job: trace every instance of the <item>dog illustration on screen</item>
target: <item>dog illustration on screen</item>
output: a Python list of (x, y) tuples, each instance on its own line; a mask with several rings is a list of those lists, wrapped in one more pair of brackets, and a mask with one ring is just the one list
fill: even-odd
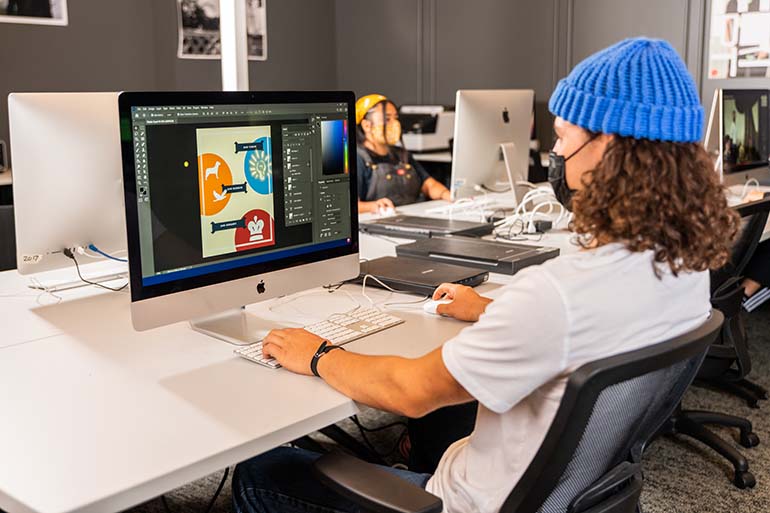
[(218, 176), (219, 169), (221, 162), (217, 161), (214, 166), (209, 167), (205, 171), (205, 176), (204, 180), (206, 180), (212, 175), (216, 177), (216, 179), (219, 179), (219, 174)]
[(252, 242), (256, 241), (260, 241), (264, 239), (263, 233), (265, 226), (264, 220), (260, 219), (255, 215), (251, 221), (247, 225), (250, 235), (249, 240)]

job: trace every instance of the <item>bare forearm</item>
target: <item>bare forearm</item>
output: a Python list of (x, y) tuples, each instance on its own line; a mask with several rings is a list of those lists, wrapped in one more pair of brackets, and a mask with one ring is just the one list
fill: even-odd
[(450, 194), (448, 189), (441, 183), (433, 178), (429, 178), (425, 183), (423, 193), (429, 198), (433, 200), (437, 200), (441, 199), (448, 200), (450, 199)]
[(411, 397), (407, 386), (403, 385), (404, 373), (399, 370), (409, 365), (409, 359), (387, 356), (368, 356), (336, 350), (326, 355), (319, 361), (318, 370), (322, 378), (335, 389), (358, 402), (380, 409), (404, 415), (414, 414), (412, 403), (415, 399)]
[(471, 397), (451, 376), (443, 365), (440, 347), (425, 356), (415, 359), (387, 356), (368, 356), (336, 350), (331, 352), (319, 360), (318, 371), (321, 376), (329, 385), (349, 397), (361, 403), (384, 410), (414, 418), (420, 417), (440, 407), (470, 401)]

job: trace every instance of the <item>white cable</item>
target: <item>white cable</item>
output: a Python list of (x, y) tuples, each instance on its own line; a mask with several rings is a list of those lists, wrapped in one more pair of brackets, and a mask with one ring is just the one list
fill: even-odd
[[(379, 309), (378, 304), (373, 300), (366, 294), (366, 281), (370, 278), (374, 281), (378, 283), (384, 288), (389, 291), (395, 293), (406, 294), (410, 294), (410, 291), (398, 290), (391, 287), (384, 283), (376, 277), (370, 274), (366, 274), (363, 278), (362, 283), (362, 295), (368, 300), (372, 307)], [(428, 297), (414, 303), (424, 302)], [(390, 303), (384, 303), (383, 306), (388, 307)], [(391, 303), (394, 304), (400, 304), (398, 303)], [(403, 304), (408, 304), (406, 303), (400, 303)]]
[(748, 190), (749, 186), (753, 185), (755, 191), (759, 189), (760, 185), (757, 179), (753, 178), (749, 178), (745, 183), (742, 190), (740, 197), (741, 201), (745, 199), (749, 192)]

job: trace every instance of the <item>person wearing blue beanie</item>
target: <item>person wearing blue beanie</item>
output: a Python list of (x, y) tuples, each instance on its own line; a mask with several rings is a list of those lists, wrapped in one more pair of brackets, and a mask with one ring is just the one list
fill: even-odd
[[(432, 476), (383, 466), (384, 471), (442, 498), (444, 513), (498, 513), (537, 452), (554, 420), (570, 373), (585, 363), (656, 344), (699, 327), (710, 316), (709, 271), (725, 265), (738, 225), (737, 215), (730, 210), (707, 153), (698, 142), (704, 118), (693, 83), (677, 53), (664, 41), (640, 38), (621, 42), (584, 60), (557, 86), (550, 103), (558, 137), (552, 151), (550, 173), (565, 203), (572, 194), (573, 226), (582, 248), (518, 272), (508, 284), (495, 291), (495, 299), (483, 297), (470, 287), (443, 283), (432, 297), (448, 301), (436, 307), (439, 314), (469, 323), (463, 330), (430, 353), (414, 358), (357, 354), (352, 350), (328, 351), (329, 343), (302, 329), (274, 330), (264, 339), (262, 352), (279, 360), (284, 370), (316, 377), (357, 402), (416, 419), (442, 407), (479, 401), (474, 432), (447, 448)], [(236, 513), (357, 512), (361, 508), (320, 483), (312, 470), (319, 453), (283, 446), (237, 465), (233, 478), (233, 505)], [(576, 490), (585, 490), (611, 469), (592, 464), (554, 479), (554, 489), (541, 507), (543, 511), (565, 511)], [(614, 461), (619, 448), (610, 429), (604, 439), (596, 439), (592, 461)], [(650, 397), (628, 396), (628, 422), (637, 422), (647, 414)], [(382, 336), (400, 336), (397, 331)]]

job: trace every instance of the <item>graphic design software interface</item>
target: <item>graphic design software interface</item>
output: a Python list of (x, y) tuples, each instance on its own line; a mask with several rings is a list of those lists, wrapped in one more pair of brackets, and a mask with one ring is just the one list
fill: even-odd
[(349, 171), (347, 105), (343, 103), (314, 104), (156, 106), (132, 107), (132, 118), (142, 278), (145, 286), (351, 244), (351, 204)]

